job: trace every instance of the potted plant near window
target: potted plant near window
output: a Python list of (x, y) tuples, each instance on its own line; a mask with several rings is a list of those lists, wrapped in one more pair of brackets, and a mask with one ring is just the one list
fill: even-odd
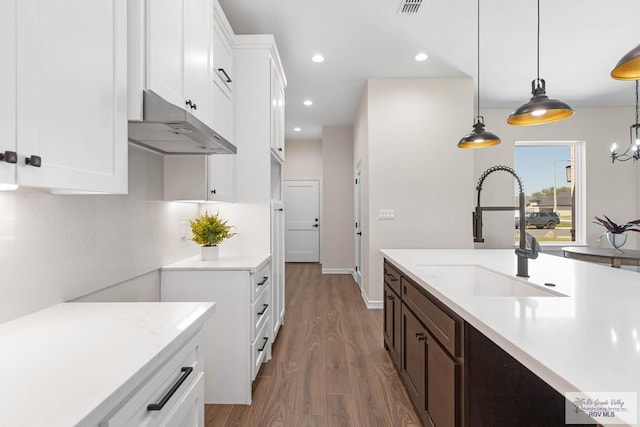
[(626, 243), (627, 237), (626, 231), (631, 231), (640, 232), (639, 223), (640, 225), (640, 219), (639, 219), (622, 224), (617, 224), (605, 215), (603, 215), (604, 219), (602, 219), (596, 216), (594, 223), (603, 226), (606, 230), (598, 239), (598, 243), (605, 234), (609, 243), (614, 249), (618, 249)]
[(235, 227), (228, 224), (228, 221), (221, 218), (218, 213), (211, 215), (206, 211), (193, 220), (189, 220), (192, 232), (192, 240), (201, 245), (201, 260), (215, 260), (219, 258), (219, 244), (236, 234), (230, 231)]

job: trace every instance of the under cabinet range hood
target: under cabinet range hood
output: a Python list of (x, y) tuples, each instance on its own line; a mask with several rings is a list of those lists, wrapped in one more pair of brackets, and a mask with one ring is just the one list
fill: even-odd
[(142, 120), (129, 120), (128, 125), (128, 138), (130, 142), (165, 155), (182, 154), (236, 154), (237, 150), (235, 146), (185, 109), (178, 107), (162, 98), (154, 92), (149, 90), (143, 90), (143, 105)]

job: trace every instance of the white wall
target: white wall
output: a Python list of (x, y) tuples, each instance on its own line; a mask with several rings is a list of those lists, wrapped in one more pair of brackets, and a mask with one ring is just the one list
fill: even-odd
[[(506, 124), (506, 119), (512, 110), (483, 110), (487, 130), (496, 134), (502, 139), (502, 144), (484, 149), (474, 150), (474, 175), (476, 182), (482, 172), (492, 165), (502, 164), (514, 166), (514, 141), (579, 140), (586, 142), (586, 196), (587, 244), (594, 245), (604, 230), (591, 222), (594, 216), (605, 214), (613, 219), (622, 222), (637, 219), (640, 215), (639, 205), (640, 191), (638, 170), (640, 164), (635, 165), (631, 162), (612, 164), (609, 157), (611, 143), (616, 140), (619, 146), (627, 147), (629, 135), (629, 125), (635, 120), (633, 107), (619, 108), (577, 108), (574, 116), (559, 122), (534, 126), (511, 126)], [(482, 195), (482, 204), (512, 204), (514, 181), (508, 174), (497, 173), (486, 179)], [(512, 227), (505, 227), (499, 213), (490, 213), (484, 216), (485, 226), (483, 232), (486, 242), (475, 247), (511, 247), (513, 232)], [(637, 247), (639, 239), (636, 233), (630, 233), (627, 247)], [(512, 224), (513, 214), (506, 213)], [(607, 245), (603, 240), (600, 245)]]
[[(32, 191), (0, 192), (0, 322), (8, 320), (151, 272), (166, 264), (198, 253), (198, 245), (188, 240), (179, 239), (180, 222), (195, 216), (199, 208), (196, 204), (162, 202), (163, 192), (162, 156), (131, 146), (129, 150), (129, 195), (64, 196)], [(158, 299), (155, 290), (149, 290), (149, 300)]]
[[(367, 97), (358, 113), (355, 127), (356, 140), (354, 163), (363, 158), (363, 170), (367, 171), (363, 184), (363, 206), (368, 215), (368, 222), (364, 220), (365, 247), (363, 261), (363, 293), (371, 306), (382, 304), (382, 257), (378, 250), (383, 248), (472, 248), (472, 235), (470, 215), (473, 205), (473, 153), (456, 148), (457, 140), (470, 130), (473, 118), (473, 81), (468, 79), (381, 80), (368, 80)], [(378, 221), (378, 210), (395, 210), (395, 221)], [(365, 121), (367, 130), (363, 131)]]
[(323, 163), (323, 145), (322, 140), (285, 140), (285, 146), (286, 160), (283, 165), (283, 179), (322, 179)]
[(354, 193), (353, 130), (351, 126), (329, 126), (323, 127), (322, 144), (322, 165), (323, 169), (322, 198), (322, 245), (321, 261), (323, 272), (351, 272), (354, 268), (355, 263), (354, 232)]

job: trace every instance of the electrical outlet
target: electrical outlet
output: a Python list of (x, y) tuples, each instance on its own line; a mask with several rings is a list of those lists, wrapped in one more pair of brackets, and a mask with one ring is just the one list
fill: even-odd
[(183, 239), (183, 240), (187, 238), (187, 222), (185, 221), (181, 221), (180, 224), (180, 238)]
[(394, 214), (394, 210), (379, 210), (378, 215), (378, 219), (381, 220), (393, 220), (395, 219)]

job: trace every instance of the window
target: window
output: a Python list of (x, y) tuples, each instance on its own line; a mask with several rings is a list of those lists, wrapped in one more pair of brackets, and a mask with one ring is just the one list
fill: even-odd
[[(515, 168), (523, 183), (525, 195), (525, 220), (527, 232), (535, 237), (543, 245), (558, 245), (576, 243), (580, 244), (585, 242), (584, 167), (584, 156), (583, 141), (529, 141), (515, 143)], [(516, 242), (520, 233), (515, 232)], [(519, 226), (518, 220), (515, 227)]]

